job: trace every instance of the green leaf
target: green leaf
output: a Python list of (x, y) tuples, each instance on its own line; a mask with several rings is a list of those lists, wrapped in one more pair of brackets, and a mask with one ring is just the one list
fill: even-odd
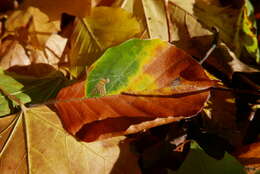
[(42, 103), (50, 98), (55, 97), (57, 93), (64, 85), (66, 81), (64, 76), (60, 73), (54, 72), (44, 77), (39, 78), (27, 76), (23, 76), (13, 73), (7, 73), (0, 69), (0, 90), (1, 88), (0, 95), (0, 116), (6, 115), (11, 113), (13, 108), (20, 104), (13, 100), (12, 101), (12, 96), (18, 99), (23, 104), (29, 103), (33, 104)]
[(68, 52), (68, 56), (70, 61), (70, 65), (69, 69), (72, 75), (76, 77), (83, 71), (85, 70), (86, 66), (90, 66), (107, 48), (120, 43), (135, 36), (136, 34), (140, 33), (140, 25), (138, 21), (132, 15), (132, 14), (120, 8), (104, 7), (97, 7), (92, 10), (92, 14), (84, 19), (76, 20), (75, 27), (70, 39), (70, 49)]
[(256, 174), (260, 174), (260, 170), (258, 170), (254, 173)]
[[(5, 73), (1, 68), (0, 70), (0, 116), (2, 116), (10, 113), (11, 112), (10, 107), (15, 107), (18, 103), (15, 102), (10, 100), (10, 97), (11, 96), (13, 96), (18, 99), (23, 103), (27, 103), (31, 101), (31, 98), (26, 94), (20, 91), (24, 88), (24, 85), (17, 81), (13, 78), (10, 76), (5, 74)], [(11, 95), (9, 96), (7, 95)]]
[[(139, 73), (141, 73), (140, 70), (145, 63), (154, 57), (150, 56), (158, 45), (162, 44), (163, 47), (166, 43), (159, 40), (142, 40), (134, 39), (118, 46), (108, 49), (92, 67), (91, 66), (92, 71), (88, 75), (86, 93), (88, 97), (99, 96), (101, 94), (93, 94), (93, 90), (98, 86), (100, 82), (105, 80), (110, 81), (105, 84), (106, 92), (108, 94), (118, 94), (122, 91), (126, 90), (128, 83)], [(144, 79), (136, 83), (135, 82), (136, 88), (139, 86), (139, 90), (145, 90), (144, 88), (142, 89), (142, 83), (151, 83), (151, 79), (149, 75), (143, 74)]]
[(245, 49), (245, 51), (244, 49), (246, 55), (244, 56), (247, 56), (247, 54), (251, 55), (249, 56), (255, 59), (257, 63), (260, 63), (260, 52), (259, 52), (257, 36), (256, 32), (257, 30), (256, 21), (254, 17), (254, 9), (252, 5), (249, 0), (246, 0), (243, 8), (242, 24), (242, 28), (241, 35), (238, 36), (241, 37), (243, 45), (244, 45)]
[(243, 166), (232, 156), (228, 153), (226, 152), (223, 159), (219, 160), (217, 160), (211, 157), (194, 141), (191, 144), (191, 148), (189, 153), (179, 170), (175, 171), (169, 171), (169, 174), (190, 174), (188, 173), (197, 174), (246, 174), (246, 173)]
[[(224, 42), (236, 55), (240, 59), (241, 59), (247, 63), (259, 62), (259, 52), (256, 34), (256, 24), (253, 13), (253, 8), (249, 1), (250, 0), (245, 0), (244, 4), (239, 8), (235, 8), (231, 6), (223, 6), (212, 1), (194, 0), (170, 0), (171, 4), (175, 6), (179, 7), (185, 10), (188, 14), (187, 16), (191, 15), (198, 19), (202, 26), (209, 29), (215, 27), (219, 29), (219, 34), (220, 40)], [(194, 29), (194, 25), (185, 24), (189, 32)], [(185, 34), (182, 28), (180, 28), (180, 36)], [(171, 11), (173, 19), (180, 14), (175, 14)], [(183, 18), (185, 22), (188, 18), (185, 16)], [(175, 20), (173, 20), (172, 19), (173, 25), (176, 25)], [(187, 41), (190, 42), (190, 40)]]
[[(214, 82), (209, 79), (200, 65), (190, 56), (180, 49), (166, 42), (159, 39), (149, 40), (132, 39), (118, 46), (108, 49), (90, 68), (86, 82), (86, 95), (89, 97), (97, 97), (107, 95), (114, 95), (123, 92), (138, 94), (162, 95), (171, 95), (174, 93), (181, 93), (195, 91), (203, 88), (204, 89), (214, 84)], [(188, 76), (184, 76), (186, 72)]]

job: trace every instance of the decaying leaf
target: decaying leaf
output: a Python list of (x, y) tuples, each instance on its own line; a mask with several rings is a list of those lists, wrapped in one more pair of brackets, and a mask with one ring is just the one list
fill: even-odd
[[(210, 30), (210, 26), (205, 25), (201, 20), (201, 18), (196, 18), (193, 13), (188, 13), (193, 11), (189, 9), (189, 5), (182, 4), (181, 1), (174, 1), (173, 3), (169, 3), (169, 11), (171, 18), (172, 25), (171, 32), (171, 37), (174, 44), (179, 47), (185, 50), (185, 51), (199, 59), (202, 59), (207, 51), (211, 46), (213, 38), (213, 34)], [(217, 70), (224, 74), (230, 79), (231, 79), (233, 73), (237, 71), (253, 72), (257, 70), (245, 64), (238, 59), (239, 57), (232, 51), (232, 47), (230, 48), (225, 44), (225, 40), (220, 37), (219, 43), (215, 51), (208, 58), (206, 63), (213, 67)], [(177, 6), (185, 7), (185, 10)], [(195, 4), (189, 4), (193, 6)], [(219, 31), (220, 34), (222, 31)]]
[(190, 14), (194, 16), (200, 20), (204, 26), (208, 28), (217, 27), (219, 30), (220, 39), (240, 58), (247, 62), (252, 62), (252, 60), (258, 63), (259, 59), (259, 53), (255, 30), (255, 22), (252, 16), (252, 8), (250, 4), (249, 0), (245, 0), (240, 8), (224, 7), (219, 3), (215, 3), (214, 4), (215, 0), (206, 0), (208, 1), (200, 0), (170, 0), (171, 3), (176, 5), (180, 7)]
[(61, 61), (60, 59), (64, 50), (67, 41), (68, 40), (56, 34), (54, 34), (49, 37), (44, 46), (44, 49), (32, 49), (28, 50), (24, 48), (28, 45), (26, 43), (25, 47), (19, 43), (20, 42), (13, 37), (10, 37), (2, 42), (0, 45), (0, 66), (5, 70), (11, 67), (16, 66), (21, 66), (30, 65), (38, 63), (45, 63), (57, 68), (57, 64)]
[(55, 20), (61, 19), (60, 18), (62, 13), (66, 13), (72, 15), (80, 17), (83, 17), (89, 14), (92, 6), (93, 5), (92, 0), (65, 0), (67, 1), (59, 0), (54, 0), (56, 1), (48, 0), (43, 1), (39, 0), (25, 0), (23, 5), (26, 7), (31, 6), (33, 6), (38, 8), (50, 17), (50, 19)]
[[(199, 64), (183, 51), (174, 46), (160, 40), (145, 40), (133, 39), (118, 46), (107, 50), (100, 59), (93, 64), (90, 68), (86, 82), (80, 82), (61, 90), (57, 98), (59, 100), (56, 104), (59, 114), (64, 126), (69, 132), (86, 141), (91, 141), (102, 138), (118, 135), (133, 133), (149, 128), (179, 120), (185, 117), (190, 117), (195, 115), (200, 111), (203, 106), (204, 102), (208, 99), (209, 93), (207, 89), (216, 83), (211, 81)], [(102, 94), (93, 92), (102, 79), (109, 79), (103, 86), (106, 90), (106, 96), (102, 96)]]
[(120, 8), (104, 7), (97, 7), (92, 10), (91, 15), (83, 19), (77, 19), (74, 25), (75, 27), (70, 37), (70, 41), (67, 46), (69, 48), (65, 55), (67, 55), (69, 60), (69, 68), (72, 75), (76, 77), (83, 71), (85, 70), (86, 66), (90, 66), (107, 48), (120, 43), (126, 40), (131, 38), (140, 33), (140, 26), (138, 22), (132, 15), (132, 14)]
[(235, 95), (229, 91), (213, 90), (211, 90), (211, 97), (205, 105), (204, 109), (203, 110), (205, 114), (205, 117), (203, 117), (204, 123), (206, 129), (219, 135), (220, 135), (229, 141), (229, 143), (234, 145), (238, 145), (241, 139), (236, 122), (236, 110)]
[(27, 45), (33, 46), (34, 48), (43, 49), (45, 48), (45, 44), (48, 39), (51, 35), (52, 34), (58, 31), (58, 29), (54, 22), (50, 22), (48, 16), (40, 11), (40, 10), (34, 7), (29, 7), (28, 9), (24, 10), (18, 10), (12, 13), (12, 14), (8, 19), (6, 22), (6, 26), (7, 34), (10, 34), (15, 36), (22, 46), (23, 44), (24, 48)]
[[(218, 25), (206, 25), (212, 23), (208, 23), (203, 18), (210, 18), (205, 14), (199, 16), (194, 12), (195, 8), (199, 11), (208, 12), (207, 8), (201, 8), (196, 4), (208, 5), (214, 8), (220, 5), (219, 2), (211, 0), (209, 2), (198, 0), (200, 1), (188, 1), (190, 2), (175, 0), (177, 1), (169, 1), (168, 6), (162, 6), (162, 2), (146, 1), (145, 2), (136, 0), (127, 0), (120, 4), (121, 7), (133, 13), (141, 23), (143, 33), (141, 37), (146, 38), (156, 37), (162, 39), (173, 42), (178, 47), (184, 49), (188, 53), (198, 59), (202, 59), (210, 48), (212, 46), (213, 34), (211, 27), (218, 27)], [(220, 34), (220, 40), (217, 48), (207, 60), (207, 63), (215, 69), (220, 71), (231, 79), (233, 72), (238, 71), (243, 71), (250, 72), (256, 70), (250, 67), (239, 60), (239, 56), (235, 54), (233, 47), (229, 48), (229, 43), (225, 44), (225, 41)], [(159, 10), (157, 14), (148, 14), (154, 11), (160, 7), (164, 9), (164, 11)], [(159, 21), (167, 21), (167, 25), (157, 25), (157, 23), (163, 24)], [(160, 32), (154, 32), (154, 35), (150, 35), (151, 31), (156, 31), (160, 29)], [(214, 14), (212, 18), (219, 17), (218, 15)], [(220, 29), (219, 33), (225, 34)], [(233, 31), (233, 25), (229, 24), (225, 25), (231, 25)], [(224, 21), (220, 20), (218, 21), (221, 23)], [(224, 16), (229, 14), (223, 13)], [(149, 22), (154, 24), (155, 25), (149, 24)], [(209, 14), (213, 13), (211, 10)], [(150, 15), (151, 17), (147, 20)]]
[(254, 174), (258, 171), (256, 170), (260, 170), (260, 142), (257, 142), (252, 144), (244, 146), (243, 147), (238, 149), (234, 154), (237, 158), (246, 168), (248, 174)]
[(12, 66), (19, 65), (29, 65), (31, 62), (24, 49), (20, 43), (16, 40), (4, 40), (0, 45), (0, 65), (3, 69), (7, 69)]
[[(160, 39), (168, 41), (169, 39), (168, 27), (166, 15), (166, 10), (164, 5), (164, 1), (150, 0), (142, 0), (143, 10), (144, 8), (144, 13), (148, 30), (149, 34), (149, 36), (151, 39), (160, 38)], [(156, 13), (153, 12), (156, 11)]]
[(220, 160), (217, 160), (211, 157), (203, 151), (203, 150), (196, 142), (192, 142), (190, 151), (184, 162), (180, 168), (176, 171), (169, 171), (169, 174), (181, 174), (194, 173), (217, 174), (244, 174), (246, 173), (243, 167), (233, 156), (226, 152), (224, 158)]
[[(65, 174), (80, 173), (103, 174), (108, 174), (135, 173), (137, 174), (141, 173), (137, 164), (137, 157), (130, 151), (129, 146), (124, 137), (118, 137), (93, 143), (83, 143), (78, 141), (64, 131), (56, 113), (45, 106), (41, 106), (29, 109), (28, 109), (23, 112), (0, 119), (0, 133), (1, 137), (0, 146), (0, 170), (2, 174), (19, 173), (43, 173), (47, 174), (60, 173)], [(120, 161), (117, 161), (119, 157)]]

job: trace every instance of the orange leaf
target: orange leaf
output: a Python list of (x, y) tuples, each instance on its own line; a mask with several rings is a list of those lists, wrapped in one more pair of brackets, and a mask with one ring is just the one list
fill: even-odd
[[(161, 74), (154, 83), (159, 84), (159, 88), (149, 88), (149, 85), (143, 88), (148, 90), (135, 91), (136, 80), (129, 82), (121, 93), (114, 93), (114, 95), (96, 97), (94, 98), (86, 98), (85, 82), (80, 82), (61, 90), (57, 97), (58, 101), (55, 105), (59, 112), (64, 127), (72, 134), (85, 141), (92, 141), (113, 136), (135, 133), (146, 129), (180, 120), (186, 117), (194, 116), (201, 111), (202, 107), (209, 97), (209, 89), (214, 83), (206, 75), (202, 67), (195, 62), (192, 58), (183, 51), (169, 44), (165, 49), (160, 48), (162, 55), (153, 57), (151, 62), (144, 65), (146, 69), (156, 74)], [(106, 59), (105, 55), (99, 59), (99, 63), (94, 64), (93, 68), (89, 74), (89, 81), (94, 75), (94, 70), (101, 69), (105, 64), (100, 63)], [(145, 73), (140, 73), (135, 76), (135, 79), (142, 79)], [(121, 58), (125, 56), (123, 54), (119, 54)], [(111, 48), (110, 53), (113, 52)]]
[(242, 164), (246, 167), (248, 174), (253, 174), (258, 170), (260, 170), (260, 142), (256, 142), (258, 143), (249, 144), (251, 145), (244, 146), (238, 150), (235, 154), (235, 155)]

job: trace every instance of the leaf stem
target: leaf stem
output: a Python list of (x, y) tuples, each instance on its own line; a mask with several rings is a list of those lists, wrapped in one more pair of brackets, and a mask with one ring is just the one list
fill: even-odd
[(211, 48), (208, 50), (206, 54), (202, 60), (200, 60), (199, 64), (202, 65), (212, 53), (217, 47), (218, 42), (219, 38), (219, 33), (217, 28), (213, 27), (212, 29), (214, 34), (214, 38), (213, 39)]

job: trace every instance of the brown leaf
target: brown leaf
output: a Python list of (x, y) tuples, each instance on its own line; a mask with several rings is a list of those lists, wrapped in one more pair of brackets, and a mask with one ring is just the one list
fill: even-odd
[(0, 65), (3, 69), (7, 69), (12, 66), (17, 65), (28, 65), (30, 64), (30, 60), (25, 51), (23, 47), (19, 43), (18, 41), (14, 40), (6, 40), (0, 44)]
[(246, 167), (247, 171), (248, 174), (253, 174), (258, 170), (260, 170), (260, 142), (257, 142), (246, 146), (244, 146), (236, 151), (234, 155), (235, 155), (240, 162)]
[[(160, 54), (161, 49), (152, 61), (146, 64), (144, 72), (139, 74), (128, 86), (127, 90), (120, 94), (94, 98), (86, 98), (85, 89), (85, 82), (80, 82), (61, 90), (57, 97), (58, 101), (55, 106), (57, 107), (64, 126), (70, 133), (85, 141), (91, 141), (113, 136), (134, 133), (156, 126), (180, 120), (186, 117), (190, 117), (196, 115), (202, 108), (209, 95), (208, 89), (215, 83), (209, 79), (202, 68), (187, 54), (174, 46), (170, 46)], [(147, 86), (141, 87), (148, 90), (135, 91), (135, 85), (144, 78), (142, 75), (148, 73), (156, 77), (156, 81)], [(153, 84), (158, 84), (159, 89), (151, 90)], [(93, 67), (97, 68), (97, 65)], [(119, 79), (123, 81), (125, 79)]]
[(33, 48), (43, 49), (45, 48), (45, 44), (48, 39), (51, 35), (59, 30), (59, 28), (55, 22), (50, 22), (48, 16), (35, 7), (30, 7), (25, 10), (17, 10), (12, 13), (8, 18), (6, 22), (6, 29), (8, 34), (13, 35), (14, 35), (21, 44), (25, 47), (26, 44), (30, 44)]
[(65, 47), (65, 46), (67, 39), (63, 38), (56, 34), (52, 34), (54, 35), (50, 36), (46, 43), (45, 47), (43, 50), (35, 49), (25, 50), (25, 49), (15, 38), (11, 37), (9, 37), (0, 44), (0, 66), (5, 69), (7, 69), (14, 66), (19, 66), (30, 65), (36, 63), (43, 63), (48, 64), (56, 68)]
[[(103, 174), (140, 173), (135, 155), (130, 152), (128, 143), (124, 141), (125, 137), (119, 137), (93, 143), (85, 143), (79, 142), (65, 132), (56, 114), (44, 105), (39, 107), (31, 108), (19, 114), (6, 117), (0, 119), (0, 133), (1, 137), (0, 146), (0, 171), (5, 174), (16, 173), (42, 173), (47, 174), (60, 173), (65, 174), (80, 173)], [(117, 161), (119, 157), (121, 160)]]
[(213, 132), (219, 135), (229, 141), (229, 143), (235, 146), (240, 145), (241, 143), (242, 137), (241, 132), (239, 132), (236, 121), (236, 112), (237, 112), (235, 100), (235, 95), (229, 91), (215, 90), (211, 90), (211, 96), (210, 98), (205, 105), (203, 115), (204, 127), (211, 132)]
[(39, 0), (25, 0), (24, 4), (25, 8), (27, 6), (34, 6), (38, 8), (48, 15), (49, 16), (51, 20), (55, 20), (59, 19), (62, 13), (66, 13), (74, 16), (81, 17), (81, 18), (86, 16), (90, 14), (92, 6), (93, 7), (102, 5), (104, 6), (108, 6), (112, 4), (115, 0), (66, 0), (67, 1), (59, 0), (54, 0), (56, 1), (51, 0), (47, 0), (43, 1)]

